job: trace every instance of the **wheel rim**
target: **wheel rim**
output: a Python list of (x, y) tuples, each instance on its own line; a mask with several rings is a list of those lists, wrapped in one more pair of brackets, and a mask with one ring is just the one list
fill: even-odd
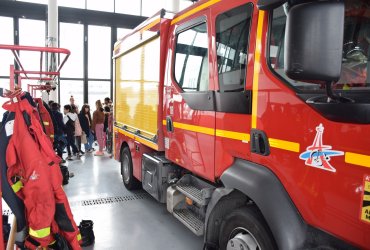
[(244, 228), (239, 227), (235, 229), (234, 229), (230, 235), (229, 238), (227, 246), (227, 250), (261, 250), (261, 248), (255, 237), (248, 230)]
[(123, 158), (122, 165), (122, 171), (123, 175), (122, 175), (124, 183), (128, 184), (129, 182), (130, 177), (129, 172), (129, 160), (127, 155), (125, 154)]

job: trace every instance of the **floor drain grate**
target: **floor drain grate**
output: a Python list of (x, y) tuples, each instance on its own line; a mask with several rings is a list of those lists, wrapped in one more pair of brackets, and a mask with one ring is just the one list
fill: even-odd
[(88, 206), (101, 205), (118, 203), (123, 202), (133, 201), (137, 200), (141, 200), (147, 198), (147, 194), (145, 193), (141, 193), (143, 194), (137, 194), (125, 196), (108, 197), (104, 198), (100, 198), (87, 200), (72, 202), (69, 204), (72, 206)]

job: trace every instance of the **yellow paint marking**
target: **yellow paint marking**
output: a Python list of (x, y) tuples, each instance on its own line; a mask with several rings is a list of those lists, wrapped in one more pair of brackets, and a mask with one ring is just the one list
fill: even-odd
[(370, 168), (370, 157), (369, 155), (355, 154), (357, 153), (347, 152), (345, 154), (345, 162), (348, 163), (361, 166)]
[(181, 123), (173, 122), (174, 128), (177, 128), (194, 132), (197, 132), (210, 135), (215, 135), (215, 130), (212, 128), (210, 128), (198, 126), (186, 124)]
[(159, 18), (155, 20), (144, 27), (139, 31), (142, 33), (147, 30), (148, 30), (156, 25), (160, 23), (161, 19), (162, 18)]
[(253, 128), (257, 128), (257, 122), (258, 92), (259, 79), (260, 67), (261, 67), (260, 63), (260, 59), (262, 51), (262, 34), (263, 24), (265, 13), (264, 11), (259, 11), (258, 24), (257, 30), (256, 45), (255, 53), (254, 66), (253, 86), (252, 103), (252, 122), (251, 127)]
[(171, 25), (173, 25), (186, 18), (204, 9), (221, 1), (222, 0), (211, 0), (207, 2), (179, 16), (172, 20)]
[(156, 150), (158, 150), (158, 146), (157, 144), (139, 136), (133, 134), (133, 133), (126, 131), (122, 129), (115, 129), (120, 133), (130, 138), (147, 146)]
[(250, 141), (250, 135), (245, 133), (235, 132), (231, 131), (221, 130), (217, 129), (216, 132), (216, 136), (232, 139), (243, 141)]
[(295, 152), (300, 152), (300, 144), (298, 143), (282, 140), (277, 139), (269, 138), (269, 143), (271, 147), (285, 150)]

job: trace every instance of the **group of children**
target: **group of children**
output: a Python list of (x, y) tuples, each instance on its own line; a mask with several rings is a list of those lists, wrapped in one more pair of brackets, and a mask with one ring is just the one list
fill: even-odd
[[(103, 150), (105, 147), (109, 155), (111, 152), (111, 141), (113, 124), (112, 109), (112, 101), (107, 97), (104, 101), (104, 109), (100, 100), (96, 100), (96, 109), (91, 117), (90, 108), (89, 104), (84, 104), (80, 111), (77, 105), (75, 105), (73, 95), (70, 99), (70, 104), (64, 105), (64, 118), (60, 111), (60, 107), (58, 103), (50, 103), (56, 126), (55, 130), (54, 141), (55, 146), (58, 156), (62, 157), (64, 149), (67, 148), (68, 155), (67, 160), (73, 160), (72, 153), (78, 159), (86, 153), (90, 153), (94, 151), (93, 145), (94, 141), (97, 141), (99, 148), (94, 155), (99, 156), (103, 156), (104, 154)], [(81, 144), (84, 144), (85, 152), (81, 148)]]

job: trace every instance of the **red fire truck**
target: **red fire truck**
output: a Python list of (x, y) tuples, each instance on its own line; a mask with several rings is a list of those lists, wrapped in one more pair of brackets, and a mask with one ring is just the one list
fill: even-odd
[(277, 249), (286, 250), (309, 249), (370, 249), (370, 19), (370, 2), (366, 0), (326, 0), (322, 1), (296, 0), (203, 0), (174, 15), (163, 10), (141, 24), (131, 33), (117, 42), (114, 49), (115, 76), (114, 107), (114, 158), (121, 162), (121, 172), (124, 184), (129, 190), (141, 187), (161, 203), (166, 203), (168, 211), (197, 235), (204, 235), (204, 249)]

